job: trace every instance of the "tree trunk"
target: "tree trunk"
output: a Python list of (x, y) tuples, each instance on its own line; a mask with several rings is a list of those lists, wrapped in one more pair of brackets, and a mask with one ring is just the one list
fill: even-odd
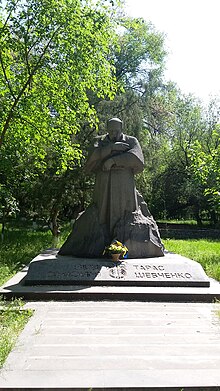
[(210, 213), (211, 219), (211, 223), (215, 226), (216, 226), (218, 221), (217, 216), (215, 210), (212, 210)]
[(2, 242), (4, 239), (5, 226), (6, 220), (5, 222), (6, 219), (5, 212), (4, 208), (3, 210), (2, 224), (1, 235)]
[(54, 237), (58, 237), (60, 233), (57, 218), (58, 218), (59, 210), (57, 206), (55, 204), (52, 208), (50, 216), (50, 228), (52, 233)]

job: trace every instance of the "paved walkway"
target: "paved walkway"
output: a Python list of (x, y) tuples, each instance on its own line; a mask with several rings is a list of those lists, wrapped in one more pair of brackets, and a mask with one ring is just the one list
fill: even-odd
[(28, 389), (35, 388), (47, 390), (52, 388), (79, 389), (98, 388), (151, 389), (155, 387), (168, 390), (172, 387), (185, 388), (198, 387), (202, 390), (206, 387), (215, 387), (220, 390), (220, 304), (184, 303), (97, 302), (30, 302), (25, 306), (35, 309), (35, 313), (20, 336), (16, 347), (10, 355), (0, 374), (0, 389), (12, 388), (17, 389)]

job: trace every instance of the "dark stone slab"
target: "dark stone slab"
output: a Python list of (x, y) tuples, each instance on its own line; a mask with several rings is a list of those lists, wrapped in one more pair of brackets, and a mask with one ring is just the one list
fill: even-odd
[(176, 254), (167, 254), (163, 257), (124, 260), (117, 264), (107, 259), (94, 259), (76, 258), (68, 256), (61, 256), (57, 254), (57, 251), (49, 250), (35, 257), (30, 264), (28, 272), (24, 280), (24, 285), (57, 285), (118, 286), (134, 286), (169, 287), (210, 287), (210, 282), (200, 264), (196, 262)]

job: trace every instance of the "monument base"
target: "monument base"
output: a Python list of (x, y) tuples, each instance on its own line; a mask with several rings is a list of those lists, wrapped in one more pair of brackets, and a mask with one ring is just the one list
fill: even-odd
[(122, 260), (121, 262), (115, 263), (108, 259), (94, 259), (76, 258), (68, 256), (62, 256), (57, 254), (57, 250), (48, 250), (39, 255), (31, 261), (27, 274), (24, 280), (24, 284), (29, 286), (44, 285), (66, 285), (107, 286), (167, 287), (210, 287), (210, 281), (199, 263), (176, 254), (167, 253), (164, 257)]

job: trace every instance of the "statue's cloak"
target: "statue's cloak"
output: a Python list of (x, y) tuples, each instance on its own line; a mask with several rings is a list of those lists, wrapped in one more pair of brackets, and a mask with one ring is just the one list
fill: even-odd
[[(77, 219), (72, 233), (64, 244), (60, 251), (62, 255), (88, 256), (92, 257), (97, 256), (101, 256), (105, 246), (110, 244), (112, 240), (116, 239), (124, 243), (129, 249), (128, 258), (135, 258), (157, 256), (163, 256), (163, 246), (161, 242), (157, 226), (147, 207), (142, 197), (136, 190), (134, 179), (134, 174), (140, 173), (143, 169), (144, 165), (144, 160), (141, 148), (137, 139), (133, 137), (122, 134), (120, 141), (129, 145), (129, 149), (123, 152), (112, 151), (112, 142), (107, 134), (97, 139), (94, 146), (90, 152), (85, 168), (87, 173), (94, 173), (96, 177), (93, 199), (93, 204)], [(110, 158), (114, 159), (114, 164), (110, 170), (106, 171), (103, 170), (103, 164)]]
[[(115, 225), (119, 219), (123, 217), (125, 212), (133, 212), (138, 209), (137, 197), (134, 179), (134, 174), (142, 171), (144, 164), (144, 158), (139, 144), (136, 138), (128, 136), (123, 134), (121, 141), (128, 144), (130, 148), (128, 151), (119, 153), (115, 152), (108, 154), (108, 147), (111, 142), (109, 139), (108, 135), (98, 141), (93, 151), (88, 160), (85, 168), (88, 173), (96, 173), (96, 179), (93, 200), (98, 209), (99, 217), (99, 222), (106, 225), (110, 235), (112, 236)], [(111, 157), (113, 157), (115, 164), (110, 171), (103, 171), (102, 167), (105, 161)]]

